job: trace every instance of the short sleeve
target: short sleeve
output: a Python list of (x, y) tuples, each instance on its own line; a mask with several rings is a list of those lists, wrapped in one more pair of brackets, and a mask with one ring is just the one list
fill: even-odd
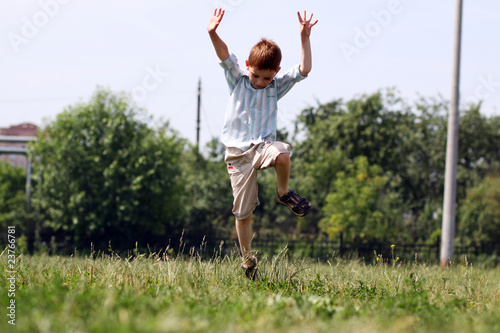
[(301, 81), (308, 76), (301, 76), (299, 68), (299, 63), (289, 70), (284, 74), (276, 78), (275, 78), (277, 89), (278, 96), (278, 100), (282, 98), (296, 83)]
[(231, 92), (233, 91), (238, 81), (243, 73), (242, 69), (238, 66), (238, 61), (235, 55), (231, 53), (229, 57), (225, 60), (220, 63), (220, 66), (224, 69), (227, 82)]

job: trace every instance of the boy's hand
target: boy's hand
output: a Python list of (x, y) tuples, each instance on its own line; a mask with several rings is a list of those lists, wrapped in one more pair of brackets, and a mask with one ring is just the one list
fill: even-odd
[(297, 13), (300, 25), (301, 47), (301, 62), (299, 68), (300, 74), (306, 77), (311, 70), (312, 66), (312, 58), (310, 41), (309, 37), (311, 32), (312, 27), (319, 21), (317, 19), (314, 23), (310, 23), (314, 14), (311, 14), (308, 20), (307, 18), (305, 9), (304, 12), (303, 19), (298, 11)]
[(313, 15), (312, 13), (307, 21), (306, 16), (306, 12), (304, 9), (304, 12), (303, 19), (298, 11), (297, 13), (300, 25), (300, 34), (302, 38), (308, 38), (310, 35), (312, 27), (319, 21), (317, 20), (313, 23), (311, 23), (311, 22)]
[(207, 29), (209, 33), (215, 31), (220, 23), (224, 15), (225, 11), (225, 10), (219, 8), (217, 13), (217, 8), (216, 8), (213, 15), (208, 24)]
[(230, 56), (229, 51), (227, 46), (217, 34), (216, 30), (222, 19), (226, 10), (220, 9), (215, 9), (214, 13), (208, 24), (207, 29), (215, 50), (218, 57), (221, 61), (225, 61)]

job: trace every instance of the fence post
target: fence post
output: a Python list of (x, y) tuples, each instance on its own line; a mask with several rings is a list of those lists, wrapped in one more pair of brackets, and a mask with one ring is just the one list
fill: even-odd
[(440, 238), (438, 235), (436, 242), (436, 257), (439, 262), (440, 260)]
[(341, 231), (340, 236), (339, 254), (340, 258), (344, 257), (343, 256), (344, 245), (343, 242), (343, 234)]

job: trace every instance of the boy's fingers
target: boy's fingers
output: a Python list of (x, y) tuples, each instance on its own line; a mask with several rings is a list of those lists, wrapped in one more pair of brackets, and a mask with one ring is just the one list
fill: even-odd
[(223, 15), (225, 11), (221, 8), (215, 8), (214, 12), (214, 16), (220, 16), (221, 14)]
[(311, 23), (313, 17), (313, 13), (312, 12), (308, 20), (307, 18), (305, 9), (303, 15), (303, 19), (301, 15), (300, 16), (300, 12), (297, 12), (298, 18), (300, 23), (309, 23), (311, 27), (318, 23), (318, 20), (317, 20), (313, 23)]

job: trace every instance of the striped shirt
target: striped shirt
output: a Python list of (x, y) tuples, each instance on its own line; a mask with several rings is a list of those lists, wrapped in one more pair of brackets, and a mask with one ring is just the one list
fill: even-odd
[(220, 63), (225, 72), (226, 79), (230, 90), (230, 98), (225, 117), (224, 125), (221, 136), (222, 143), (227, 147), (235, 147), (245, 151), (253, 144), (258, 144), (262, 142), (276, 140), (277, 114), (277, 101), (281, 98), (298, 82), (306, 78), (300, 74), (298, 64), (282, 75), (275, 77), (267, 87), (260, 89), (255, 89), (251, 84), (247, 72), (240, 68), (236, 56), (232, 53), (229, 58)]

